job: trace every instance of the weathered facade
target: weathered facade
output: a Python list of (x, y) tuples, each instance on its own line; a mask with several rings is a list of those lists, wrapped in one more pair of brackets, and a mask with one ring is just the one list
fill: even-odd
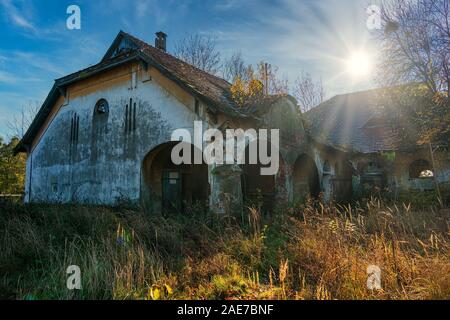
[[(295, 99), (288, 96), (267, 96), (260, 106), (243, 110), (236, 107), (229, 96), (229, 83), (184, 63), (165, 52), (165, 34), (158, 33), (157, 47), (153, 47), (121, 31), (99, 64), (57, 80), (48, 97), (17, 150), (28, 152), (25, 201), (33, 202), (83, 203), (113, 205), (122, 201), (138, 203), (150, 211), (159, 212), (164, 209), (185, 210), (188, 205), (195, 203), (208, 205), (216, 211), (225, 212), (242, 207), (243, 202), (260, 196), (267, 208), (294, 200), (309, 193), (317, 195), (323, 189), (331, 197), (330, 187), (322, 185), (322, 177), (332, 172), (323, 172), (323, 155), (329, 153), (331, 149), (314, 142), (307, 136)], [(174, 165), (169, 156), (175, 143), (170, 141), (174, 129), (186, 128), (193, 134), (195, 121), (201, 121), (203, 132), (209, 128), (228, 129), (280, 129), (280, 168), (276, 176), (260, 176), (260, 165)], [(334, 149), (330, 152), (341, 153)]]
[[(373, 149), (359, 150), (360, 145), (367, 146), (367, 142), (355, 141), (363, 134), (357, 130), (377, 130), (371, 115), (357, 123), (347, 124), (348, 119), (316, 118), (326, 106), (319, 106), (305, 118), (300, 113), (295, 99), (289, 96), (267, 96), (251, 107), (241, 109), (235, 105), (230, 94), (230, 85), (227, 81), (206, 73), (176, 58), (165, 52), (165, 34), (157, 33), (155, 48), (121, 31), (99, 64), (57, 80), (35, 119), (16, 150), (28, 153), (25, 202), (76, 203), (115, 205), (122, 202), (137, 203), (150, 212), (175, 211), (183, 212), (194, 206), (208, 207), (217, 212), (224, 213), (240, 211), (244, 202), (259, 201), (266, 210), (304, 198), (308, 195), (317, 196), (321, 193), (326, 200), (347, 201), (353, 192), (366, 182), (382, 186), (394, 183), (400, 187), (430, 188), (429, 178), (420, 176), (428, 170), (426, 150), (409, 155), (401, 153), (390, 163), (391, 167), (381, 166), (382, 153), (394, 150), (378, 146), (375, 138)], [(170, 140), (175, 129), (187, 129), (194, 136), (194, 121), (200, 121), (203, 132), (211, 128), (220, 129), (225, 135), (226, 129), (280, 129), (279, 170), (275, 176), (264, 176), (260, 174), (261, 165), (253, 164), (234, 165), (174, 164), (169, 156), (176, 143)], [(334, 132), (337, 127), (346, 143), (333, 141), (334, 133), (324, 138), (323, 133)], [(417, 177), (412, 178), (408, 167), (413, 160), (420, 160), (416, 169)], [(449, 170), (444, 170), (436, 176), (441, 181), (449, 181)], [(443, 169), (449, 166), (448, 157), (438, 157)], [(331, 105), (341, 107), (342, 102), (331, 99)], [(312, 123), (312, 130), (308, 133), (304, 123)], [(368, 137), (378, 136), (366, 131)], [(352, 104), (344, 101), (344, 107)]]
[(433, 191), (438, 186), (442, 193), (443, 200), (448, 201), (449, 194), (450, 168), (450, 154), (447, 143), (418, 144), (415, 136), (418, 131), (414, 124), (404, 119), (402, 128), (404, 135), (400, 134), (400, 130), (394, 125), (396, 115), (395, 104), (385, 105), (382, 97), (388, 89), (378, 89), (337, 96), (310, 111), (305, 115), (311, 125), (310, 135), (322, 143), (346, 150), (346, 158), (351, 165), (352, 175), (352, 191), (356, 193), (368, 190), (372, 192), (376, 189), (380, 192), (384, 191), (394, 198), (414, 192)]

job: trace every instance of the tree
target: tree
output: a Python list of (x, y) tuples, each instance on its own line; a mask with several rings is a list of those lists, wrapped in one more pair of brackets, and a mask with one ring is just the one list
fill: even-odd
[(258, 80), (262, 82), (264, 86), (264, 90), (265, 94), (271, 95), (278, 94), (288, 94), (289, 90), (289, 82), (286, 76), (280, 76), (278, 67), (264, 61), (262, 61), (257, 64), (256, 68), (257, 72), (255, 76)]
[(32, 102), (30, 101), (27, 106), (22, 106), (20, 115), (13, 116), (11, 120), (7, 122), (7, 126), (11, 133), (12, 137), (17, 137), (21, 139), (25, 133), (28, 128), (31, 124), (40, 108), (40, 105), (38, 101)]
[(180, 59), (204, 71), (212, 74), (216, 74), (219, 72), (221, 65), (221, 59), (219, 51), (217, 49), (217, 42), (215, 37), (197, 34), (193, 34), (185, 37), (176, 43), (175, 48), (174, 55)]
[(231, 87), (232, 98), (238, 107), (245, 107), (259, 103), (261, 103), (264, 96), (271, 95), (287, 95), (289, 90), (287, 77), (280, 77), (278, 74), (278, 67), (272, 65), (263, 61), (262, 61), (256, 65), (256, 73), (251, 65), (248, 66), (242, 76), (237, 74)]
[(243, 59), (240, 51), (238, 51), (233, 53), (230, 57), (225, 60), (222, 67), (222, 75), (224, 79), (232, 83), (238, 78), (242, 80), (249, 80), (249, 75), (253, 73), (251, 65), (247, 65)]
[(396, 86), (400, 90), (394, 90), (398, 96), (414, 96), (422, 102), (418, 104), (408, 102), (400, 105), (401, 111), (419, 123), (420, 137), (419, 142), (448, 141), (450, 130), (450, 106), (449, 101), (450, 91), (449, 65), (450, 51), (450, 39), (449, 4), (448, 0), (418, 0), (414, 1), (400, 0), (398, 1), (384, 1), (382, 7), (381, 14), (383, 29), (377, 35), (381, 46), (379, 72), (380, 83), (384, 86)]
[(248, 80), (244, 80), (239, 77), (237, 77), (233, 83), (230, 89), (232, 96), (233, 101), (235, 102), (238, 107), (243, 108), (249, 106), (263, 97), (263, 86), (262, 82), (255, 78), (251, 76)]
[(302, 72), (300, 76), (296, 80), (293, 89), (293, 95), (297, 100), (299, 104), (300, 108), (302, 112), (306, 112), (316, 106), (323, 102), (325, 98), (325, 93), (321, 79), (315, 83), (309, 73)]
[(19, 139), (15, 137), (11, 139), (9, 143), (5, 144), (0, 136), (0, 194), (18, 194), (23, 193), (24, 190), (25, 176), (26, 156), (23, 154), (19, 154), (15, 157), (13, 151), (15, 146), (19, 143)]

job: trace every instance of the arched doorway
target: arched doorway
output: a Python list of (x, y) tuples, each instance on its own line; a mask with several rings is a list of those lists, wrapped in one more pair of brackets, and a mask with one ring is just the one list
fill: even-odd
[(318, 197), (320, 193), (320, 183), (317, 168), (313, 160), (307, 155), (303, 154), (298, 157), (294, 165), (293, 176), (293, 184), (294, 202), (303, 199), (309, 195), (313, 197)]
[(385, 171), (381, 162), (376, 160), (372, 160), (362, 164), (362, 166), (360, 166), (361, 178), (360, 182), (364, 189), (371, 192), (383, 190), (386, 186), (387, 182)]
[[(276, 205), (277, 201), (277, 193), (279, 189), (276, 184), (276, 179), (282, 169), (282, 158), (277, 148), (270, 145), (270, 142), (267, 142), (268, 157), (272, 158), (271, 152), (278, 152), (278, 173), (273, 175), (265, 175), (261, 174), (261, 169), (270, 167), (270, 165), (264, 165), (262, 164), (258, 155), (261, 144), (264, 143), (263, 140), (249, 142), (245, 150), (245, 160), (243, 165), (241, 165), (242, 171), (242, 188), (243, 200), (246, 205), (251, 205), (260, 207), (264, 213), (268, 213), (272, 212)], [(253, 157), (255, 162), (249, 160)], [(250, 157), (250, 153), (253, 153), (252, 157)]]
[(186, 209), (193, 205), (203, 208), (207, 207), (209, 194), (208, 171), (208, 167), (205, 163), (199, 164), (193, 164), (194, 145), (187, 145), (191, 150), (191, 164), (183, 164), (177, 165), (172, 162), (171, 158), (171, 154), (173, 147), (180, 142), (169, 142), (158, 146), (148, 153), (143, 162), (143, 180), (144, 184), (143, 193), (143, 198), (147, 205), (153, 212), (170, 213), (181, 213), (186, 212)]
[(353, 183), (352, 179), (353, 169), (351, 164), (348, 160), (344, 159), (339, 159), (335, 164), (334, 177), (333, 175), (332, 181), (333, 199), (339, 203), (346, 203), (351, 200), (353, 187), (352, 185)]

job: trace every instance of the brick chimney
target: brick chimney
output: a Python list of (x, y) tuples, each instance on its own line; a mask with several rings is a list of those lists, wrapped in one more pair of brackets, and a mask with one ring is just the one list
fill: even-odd
[(155, 47), (161, 50), (166, 51), (166, 40), (167, 36), (164, 32), (160, 31), (156, 33), (155, 43)]

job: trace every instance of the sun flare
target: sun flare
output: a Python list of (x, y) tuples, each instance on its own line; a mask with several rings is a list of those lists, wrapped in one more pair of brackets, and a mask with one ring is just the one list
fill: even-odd
[(352, 75), (352, 77), (360, 79), (365, 78), (371, 73), (373, 65), (372, 64), (371, 57), (366, 53), (362, 51), (358, 51), (360, 52), (355, 52), (351, 54), (350, 58), (346, 60), (347, 72)]

